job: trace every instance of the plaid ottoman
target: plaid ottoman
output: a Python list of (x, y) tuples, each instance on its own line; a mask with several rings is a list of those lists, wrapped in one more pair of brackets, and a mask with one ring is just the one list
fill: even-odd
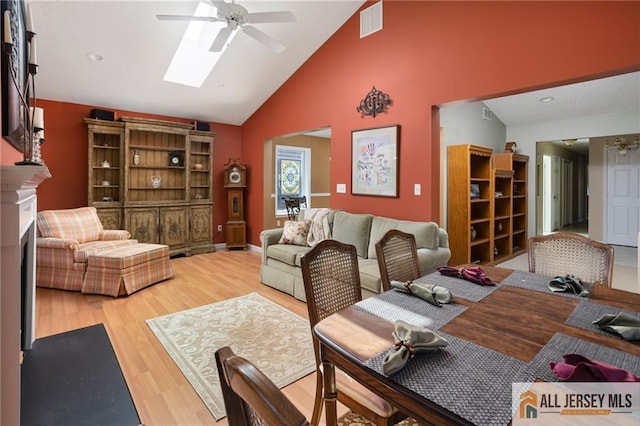
[(98, 252), (88, 256), (87, 269), (81, 291), (85, 293), (109, 295), (115, 297), (120, 295), (129, 294), (153, 284), (173, 277), (173, 272), (169, 255), (169, 247), (165, 245), (139, 243)]

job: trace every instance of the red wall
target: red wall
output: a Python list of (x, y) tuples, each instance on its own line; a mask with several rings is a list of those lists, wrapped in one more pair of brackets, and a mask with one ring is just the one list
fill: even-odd
[[(45, 142), (42, 146), (42, 157), (52, 176), (41, 184), (38, 189), (38, 210), (73, 208), (87, 205), (88, 154), (87, 137), (87, 127), (83, 119), (90, 116), (90, 110), (97, 107), (77, 104), (37, 99), (37, 104), (44, 109), (45, 129)], [(231, 157), (240, 157), (241, 128), (237, 126), (212, 123), (211, 130), (217, 133), (213, 146), (214, 194), (214, 224), (223, 224), (226, 220), (226, 193), (223, 188), (223, 166)], [(158, 119), (177, 122), (192, 122), (188, 119), (154, 115), (136, 112), (116, 110), (116, 117), (126, 116)], [(23, 158), (9, 143), (2, 140), (2, 164), (10, 164)], [(224, 242), (224, 235), (216, 235), (213, 242)]]
[[(439, 221), (440, 175), (439, 122), (432, 106), (456, 100), (476, 100), (632, 71), (640, 70), (640, 2), (445, 2), (384, 0), (384, 29), (363, 39), (359, 39), (359, 13), (354, 14), (242, 127), (213, 124), (212, 129), (218, 133), (214, 147), (215, 190), (215, 224), (226, 222), (226, 195), (221, 186), (222, 165), (231, 157), (239, 156), (249, 166), (246, 204), (249, 243), (258, 245), (263, 218), (262, 207), (263, 145), (266, 138), (327, 126), (332, 126), (331, 189), (338, 183), (347, 183), (347, 194), (331, 194), (331, 207), (354, 212), (364, 212), (406, 219)], [(51, 101), (37, 101), (45, 108), (46, 142), (43, 146), (43, 156), (53, 175), (39, 190), (39, 209), (66, 208), (86, 205), (86, 129), (82, 120), (92, 107)], [(401, 125), (399, 198), (355, 197), (350, 194), (351, 130), (390, 125)], [(390, 95), (393, 103), (387, 114), (362, 118), (355, 108), (373, 85)], [(1, 141), (2, 164), (9, 164), (21, 157), (6, 141)], [(414, 183), (422, 184), (422, 196), (413, 196)], [(144, 114), (119, 111), (120, 115), (149, 116)], [(180, 120), (175, 118), (148, 116), (154, 118)]]
[[(432, 118), (432, 106), (456, 100), (470, 99), (475, 100), (631, 71), (640, 69), (640, 2), (470, 2), (390, 1), (383, 2), (384, 29), (363, 39), (359, 39), (359, 13), (354, 14), (243, 126), (242, 156), (250, 169), (247, 203), (249, 242), (258, 245), (262, 222), (262, 147), (266, 138), (329, 125), (332, 127), (331, 162), (331, 207), (354, 212), (364, 212), (405, 219), (439, 221), (440, 150), (438, 113)], [(384, 126), (391, 124), (401, 125), (399, 198), (376, 198), (351, 195), (351, 130)], [(389, 95), (394, 102), (387, 114), (361, 118), (355, 107), (374, 85)], [(335, 194), (333, 189), (337, 183), (347, 183), (347, 194)], [(422, 184), (422, 196), (413, 196), (414, 183)]]

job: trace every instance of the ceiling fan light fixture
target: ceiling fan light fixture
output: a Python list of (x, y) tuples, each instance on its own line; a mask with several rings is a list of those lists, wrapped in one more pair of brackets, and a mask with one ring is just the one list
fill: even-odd
[(573, 146), (577, 141), (577, 139), (566, 139), (562, 141), (564, 142), (563, 143), (568, 146)]
[(629, 151), (637, 151), (640, 147), (640, 137), (636, 136), (634, 141), (628, 143), (626, 137), (616, 137), (614, 141), (610, 143), (607, 139), (606, 143), (607, 149), (612, 149), (616, 150), (618, 154), (622, 156), (626, 156)]

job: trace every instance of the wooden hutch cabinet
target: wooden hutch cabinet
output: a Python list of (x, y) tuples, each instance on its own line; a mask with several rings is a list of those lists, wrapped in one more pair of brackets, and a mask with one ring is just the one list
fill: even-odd
[[(88, 119), (90, 144), (90, 198), (90, 205), (100, 203), (101, 219), (106, 228), (107, 213), (117, 212), (126, 229), (140, 242), (168, 244), (172, 255), (181, 254), (187, 255), (215, 251), (213, 241), (212, 148), (215, 134), (211, 132), (195, 131), (191, 124), (169, 122), (158, 120), (123, 117), (117, 122), (107, 122)], [(110, 176), (110, 186), (118, 185), (119, 195), (111, 201), (98, 201), (107, 191), (99, 186), (104, 173), (98, 165), (108, 150), (101, 148), (101, 143), (96, 143), (96, 130), (101, 130), (102, 123), (107, 123), (120, 130), (118, 141), (115, 135), (110, 145), (114, 147), (112, 157), (119, 158), (117, 171)]]
[(122, 229), (123, 224), (122, 219), (123, 194), (122, 177), (122, 156), (124, 128), (124, 124), (120, 122), (106, 121), (86, 118), (85, 121), (88, 126), (88, 205), (96, 207), (98, 215), (105, 229)]

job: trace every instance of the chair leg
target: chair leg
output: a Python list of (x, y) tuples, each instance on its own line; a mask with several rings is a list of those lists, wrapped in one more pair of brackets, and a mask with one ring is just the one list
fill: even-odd
[(316, 390), (314, 404), (313, 412), (311, 422), (312, 426), (316, 426), (319, 424), (320, 418), (322, 411), (324, 399), (323, 394), (323, 376), (319, 368), (316, 371)]

